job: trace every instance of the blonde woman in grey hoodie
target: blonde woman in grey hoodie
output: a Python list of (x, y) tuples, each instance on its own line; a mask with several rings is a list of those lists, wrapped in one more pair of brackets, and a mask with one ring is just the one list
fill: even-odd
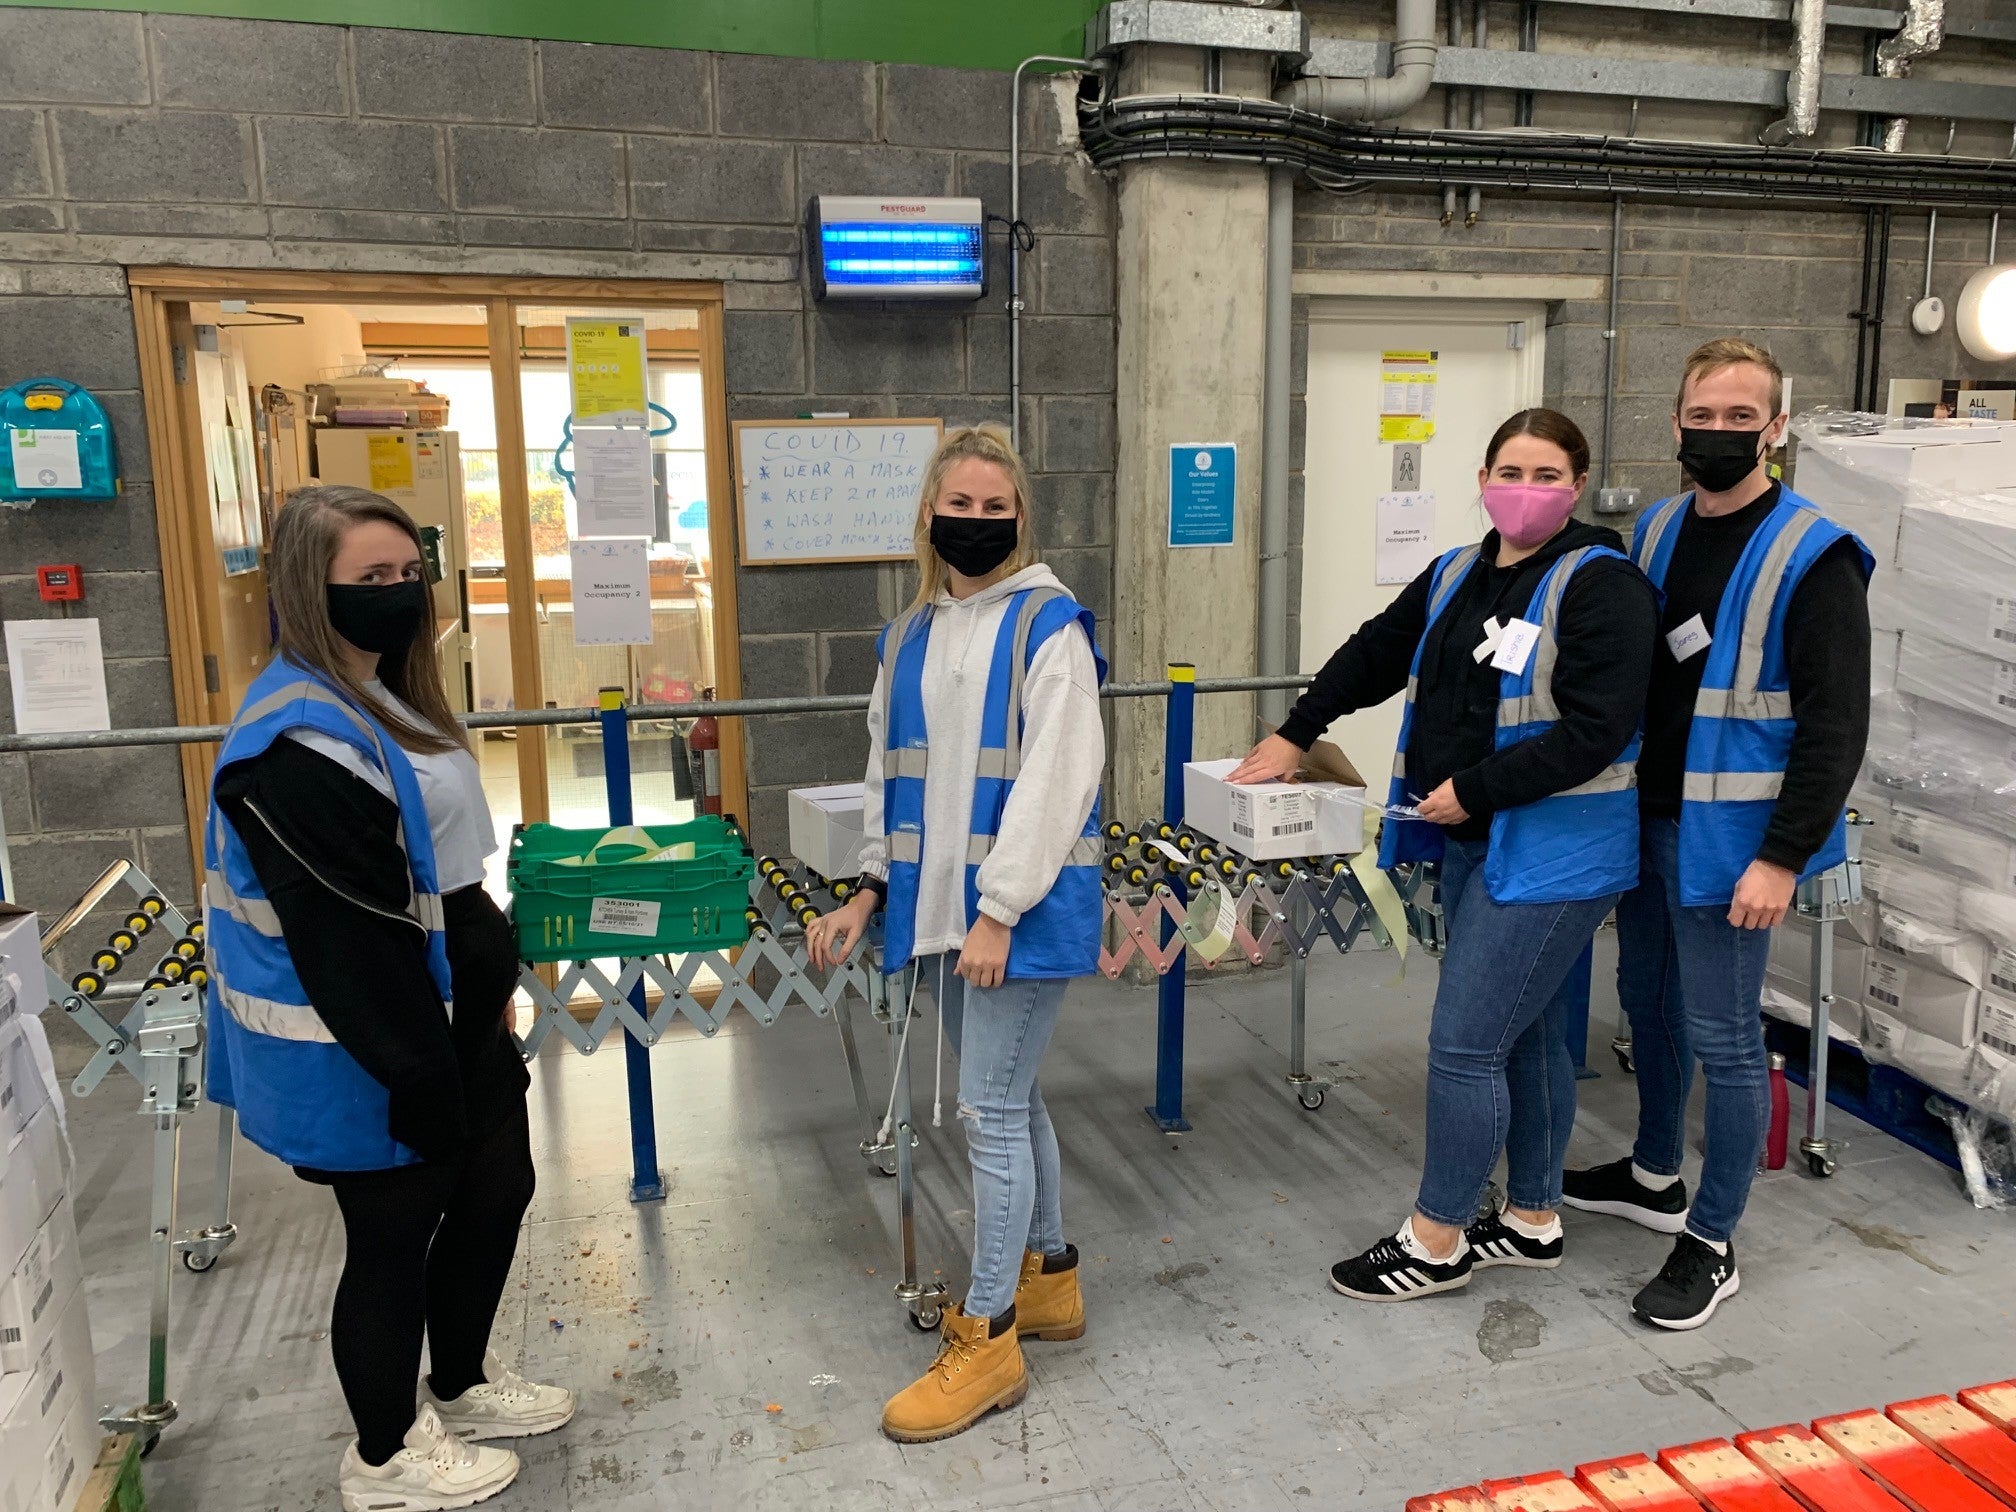
[(940, 1352), (924, 1375), (886, 1404), (883, 1430), (901, 1443), (947, 1438), (1027, 1394), (1021, 1339), (1077, 1339), (1085, 1328), (1075, 1249), (1063, 1240), (1058, 1144), (1036, 1080), (1069, 980), (1096, 971), (1102, 915), (1098, 797), (1105, 752), (1098, 694), (1106, 665), (1094, 642), (1094, 620), (1040, 561), (1026, 470), (1001, 430), (978, 426), (946, 435), (925, 474), (914, 538), (921, 585), (911, 608), (882, 631), (869, 719), (863, 892), (809, 927), (810, 958), (820, 967), (847, 959), (879, 906), (885, 914), (883, 969), (892, 975), (912, 967), (933, 997), (959, 1060), (958, 1115), (966, 1130), (973, 1177), (974, 1252), (965, 1302), (946, 1307)]

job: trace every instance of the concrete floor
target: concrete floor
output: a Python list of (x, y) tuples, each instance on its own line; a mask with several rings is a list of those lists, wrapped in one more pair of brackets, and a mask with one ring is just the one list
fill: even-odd
[[(1393, 1227), (1412, 1198), (1421, 1143), (1422, 1044), (1436, 966), (1418, 960), (1398, 987), (1390, 954), (1321, 959), (1312, 972), (1311, 1051), (1343, 1079), (1319, 1113), (1304, 1113), (1280, 1084), (1287, 1030), (1285, 973), (1192, 985), (1187, 1137), (1164, 1138), (1141, 1115), (1152, 1073), (1154, 993), (1098, 982), (1075, 988), (1043, 1078), (1064, 1146), (1068, 1230), (1083, 1254), (1091, 1331), (1082, 1342), (1030, 1346), (1032, 1389), (1021, 1407), (941, 1444), (899, 1449), (876, 1431), (882, 1399), (922, 1369), (933, 1349), (894, 1303), (894, 1188), (865, 1167), (835, 1030), (795, 1009), (768, 1032), (741, 1015), (714, 1041), (681, 1036), (655, 1052), (667, 1202), (637, 1209), (624, 1200), (627, 1142), (620, 1052), (580, 1058), (556, 1043), (536, 1068), (532, 1113), (541, 1184), (496, 1337), (533, 1374), (583, 1391), (580, 1419), (530, 1447), (523, 1479), (497, 1506), (542, 1509), (1035, 1507), (1060, 1512), (1399, 1507), (1410, 1494), (1937, 1392), (2016, 1374), (2016, 1219), (1970, 1208), (1947, 1169), (1844, 1118), (1852, 1146), (1831, 1183), (1787, 1171), (1760, 1180), (1740, 1246), (1745, 1288), (1703, 1332), (1667, 1336), (1632, 1323), (1627, 1299), (1664, 1257), (1665, 1240), (1617, 1221), (1569, 1215), (1568, 1263), (1553, 1273), (1490, 1271), (1460, 1294), (1388, 1307), (1349, 1302), (1327, 1289), (1325, 1266)], [(248, 1150), (236, 1192), (241, 1243), (206, 1277), (177, 1274), (171, 1381), (183, 1413), (146, 1467), (152, 1506), (213, 1512), (333, 1507), (335, 1461), (349, 1433), (324, 1336), (343, 1241), (330, 1198)], [(131, 1085), (117, 1078), (71, 1107), (101, 1394), (130, 1397), (145, 1383), (147, 1141)], [(920, 1150), (923, 1268), (961, 1286), (968, 1195), (948, 1097), (945, 1124)], [(1602, 1079), (1585, 1084), (1578, 1157), (1623, 1150), (1636, 1106), (1631, 1084), (1604, 1054)], [(212, 1141), (205, 1113), (185, 1153), (192, 1204), (203, 1203)], [(912, 1047), (927, 1119), (932, 1042), (921, 1023)], [(1598, 1046), (1615, 1013), (1599, 955)], [(82, 1063), (81, 1036), (52, 1024), (66, 1065)]]

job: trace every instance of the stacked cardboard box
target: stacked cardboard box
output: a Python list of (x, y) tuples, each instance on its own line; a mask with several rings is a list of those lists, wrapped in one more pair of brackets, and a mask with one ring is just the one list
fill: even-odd
[(70, 1187), (71, 1171), (60, 1096), (39, 1018), (23, 1009), (7, 977), (0, 975), (0, 1512), (70, 1512), (100, 1448), (95, 1369)]
[(2016, 1085), (2005, 1073), (2016, 1052), (2016, 424), (1983, 424), (1860, 433), (1840, 416), (1802, 420), (1796, 488), (1868, 543), (1879, 563), (1870, 592), (1877, 641), (1871, 730), (1866, 762), (1851, 803), (1871, 825), (1861, 832), (1869, 917), (1850, 930), (1863, 948), (1858, 1035), (1869, 1054), (1894, 1061), (1942, 1089), (1973, 1099), (1985, 1088)]

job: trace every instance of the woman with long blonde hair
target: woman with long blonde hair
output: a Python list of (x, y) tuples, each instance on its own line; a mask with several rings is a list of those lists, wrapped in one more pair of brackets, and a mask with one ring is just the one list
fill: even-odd
[(920, 585), (912, 606), (882, 631), (869, 718), (863, 892), (809, 927), (810, 956), (819, 967), (847, 960), (879, 906), (885, 914), (883, 971), (910, 971), (931, 993), (960, 1062), (956, 1112), (969, 1141), (975, 1230), (970, 1280), (963, 1302), (946, 1307), (940, 1349), (929, 1370), (885, 1406), (883, 1431), (902, 1443), (950, 1437), (1027, 1394), (1021, 1339), (1076, 1339), (1086, 1330), (1075, 1249), (1064, 1240), (1057, 1139), (1036, 1080), (1069, 980), (1096, 971), (1102, 915), (1098, 797), (1105, 752), (1098, 693), (1106, 666), (1095, 645), (1093, 619), (1041, 562), (1026, 472), (1001, 430), (976, 426), (945, 435), (925, 474), (914, 538)]
[[(338, 1467), (344, 1512), (428, 1512), (482, 1501), (509, 1486), (520, 1468), (515, 1453), (471, 1442), (552, 1432), (573, 1416), (573, 1393), (527, 1382), (487, 1347), (534, 1184), (525, 1096), (529, 1081), (506, 1018), (518, 971), (512, 928), (481, 885), (495, 837), (477, 766), (442, 685), (419, 531), (397, 504), (365, 489), (319, 486), (296, 492), (276, 517), (268, 568), (280, 633), (276, 655), (251, 685), (218, 758), (206, 833), (205, 915), (212, 972), (208, 1006), (208, 1094), (237, 1111), (245, 1135), (309, 1181), (331, 1187), (344, 1221), (347, 1251), (329, 1326), (336, 1371), (357, 1430)], [(423, 1335), (432, 1369), (420, 1380)]]

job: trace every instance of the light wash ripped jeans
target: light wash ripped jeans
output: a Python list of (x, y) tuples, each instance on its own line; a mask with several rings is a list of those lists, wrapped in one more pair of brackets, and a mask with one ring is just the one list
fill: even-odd
[(956, 974), (957, 952), (919, 958), (920, 985), (939, 1002), (945, 1031), (959, 1060), (957, 1115), (966, 1133), (973, 1181), (974, 1245), (965, 1311), (969, 1317), (996, 1318), (1012, 1304), (1025, 1248), (1045, 1255), (1063, 1252), (1060, 1157), (1055, 1133), (1036, 1080), (1039, 1064), (1057, 1025), (1067, 980), (1009, 980), (994, 988), (973, 988)]

